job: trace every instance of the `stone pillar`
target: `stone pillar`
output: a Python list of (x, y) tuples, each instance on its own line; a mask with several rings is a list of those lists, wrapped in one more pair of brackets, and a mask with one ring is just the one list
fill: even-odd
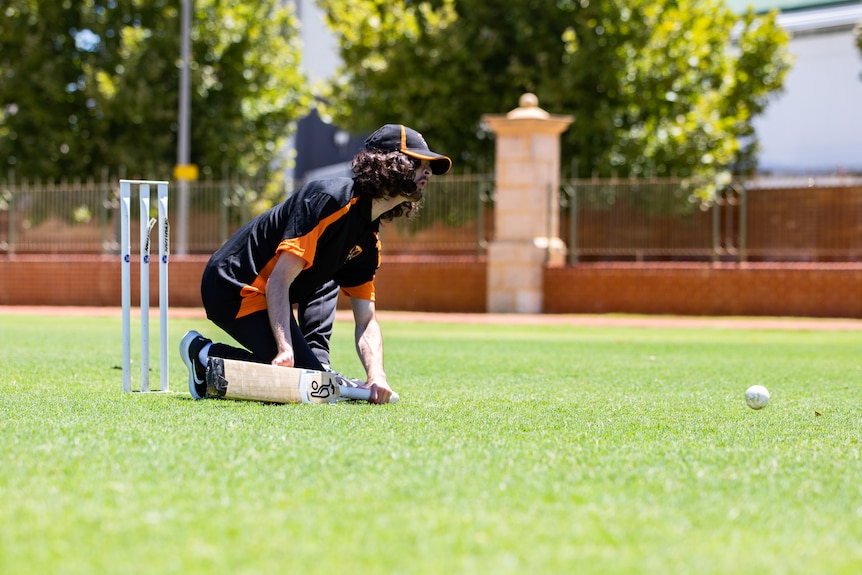
[(565, 246), (559, 236), (559, 200), (560, 136), (574, 120), (571, 116), (552, 115), (540, 108), (535, 95), (527, 93), (521, 96), (518, 107), (505, 115), (485, 115), (482, 119), (496, 135), (495, 174), (495, 236), (488, 247), (487, 312), (542, 313), (543, 273), (545, 265), (563, 265), (565, 261)]

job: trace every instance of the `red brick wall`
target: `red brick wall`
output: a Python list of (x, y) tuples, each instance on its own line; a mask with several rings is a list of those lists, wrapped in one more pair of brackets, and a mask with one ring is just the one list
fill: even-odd
[[(550, 313), (626, 313), (704, 315), (753, 315), (862, 318), (862, 264), (717, 264), (628, 264), (598, 263), (545, 270), (545, 312)], [(120, 267), (116, 257), (82, 256), (21, 256), (0, 259), (0, 305), (120, 306)], [(486, 262), (469, 257), (458, 259), (442, 257), (387, 257), (377, 277), (379, 309), (440, 312), (481, 313), (486, 309)], [(170, 268), (170, 306), (198, 308), (200, 275), (207, 258), (174, 256)], [(158, 265), (151, 265), (151, 306), (158, 304)], [(133, 304), (138, 302), (138, 265), (132, 264)]]
[[(117, 257), (85, 256), (17, 256), (10, 258), (0, 258), (0, 305), (121, 306), (120, 265)], [(395, 257), (385, 259), (377, 278), (378, 304), (384, 310), (420, 310), (434, 312), (483, 312), (485, 308), (485, 263), (470, 257)], [(173, 307), (201, 307), (200, 278), (207, 260), (205, 256), (173, 256), (169, 271), (169, 304)], [(150, 302), (153, 307), (158, 306), (158, 264), (152, 263), (150, 270)], [(139, 265), (134, 261), (131, 267), (132, 301), (135, 306), (139, 303)], [(346, 299), (340, 302), (342, 307), (350, 307)]]
[[(119, 256), (56, 255), (0, 257), (0, 305), (117, 306), (121, 305), (121, 274)], [(169, 277), (169, 305), (179, 307), (200, 307), (200, 276), (207, 258), (175, 258), (170, 262)], [(158, 305), (159, 283), (159, 267), (155, 260), (150, 267), (150, 304), (154, 307)], [(134, 261), (131, 267), (132, 303), (138, 305), (140, 278), (138, 264)]]
[(486, 308), (486, 261), (468, 257), (458, 258), (442, 257), (403, 256), (385, 258), (376, 278), (377, 305), (380, 309), (404, 311), (451, 312), (467, 313), (474, 312), (484, 312)]
[(862, 264), (718, 264), (609, 264), (605, 263), (546, 269), (545, 277), (545, 313), (640, 313), (647, 314), (780, 316), (862, 318)]

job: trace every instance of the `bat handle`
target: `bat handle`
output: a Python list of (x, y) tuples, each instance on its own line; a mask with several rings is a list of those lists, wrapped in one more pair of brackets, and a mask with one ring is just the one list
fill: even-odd
[[(340, 396), (344, 398), (358, 400), (368, 401), (370, 398), (370, 389), (366, 388), (352, 387), (342, 387), (340, 390)], [(399, 397), (397, 393), (393, 392), (389, 399), (388, 403), (396, 403), (399, 401)]]

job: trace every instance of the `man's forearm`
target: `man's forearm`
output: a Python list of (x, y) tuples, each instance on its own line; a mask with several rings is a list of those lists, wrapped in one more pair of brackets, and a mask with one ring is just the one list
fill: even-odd
[(388, 385), (384, 368), (383, 340), (381, 330), (376, 318), (374, 302), (353, 298), (352, 302), (355, 324), (355, 339), (357, 353), (365, 369), (369, 383), (376, 383)]
[(291, 357), (293, 346), (290, 327), (290, 315), (292, 311), (288, 297), (282, 297), (281, 293), (274, 297), (267, 293), (267, 308), (270, 324), (276, 343), (278, 355), (273, 359), (277, 359), (279, 365), (293, 366), (293, 361), (287, 359), (284, 354), (288, 352)]
[(289, 296), (290, 286), (303, 267), (303, 260), (291, 254), (282, 254), (274, 267), (271, 275), (267, 282), (266, 294), (267, 298), (267, 310), (273, 335), (275, 339), (278, 352), (272, 363), (279, 365), (294, 366), (293, 344), (290, 331), (292, 308)]
[(372, 319), (363, 326), (356, 325), (356, 342), (357, 352), (360, 359), (367, 374), (369, 383), (386, 383), (386, 375), (384, 370), (382, 333), (376, 319)]

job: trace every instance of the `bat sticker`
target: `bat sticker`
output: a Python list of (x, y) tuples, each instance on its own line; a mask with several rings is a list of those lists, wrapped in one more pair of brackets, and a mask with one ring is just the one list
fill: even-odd
[(331, 397), (334, 397), (336, 392), (334, 384), (330, 381), (320, 382), (315, 379), (311, 381), (309, 396), (319, 399), (327, 399)]

